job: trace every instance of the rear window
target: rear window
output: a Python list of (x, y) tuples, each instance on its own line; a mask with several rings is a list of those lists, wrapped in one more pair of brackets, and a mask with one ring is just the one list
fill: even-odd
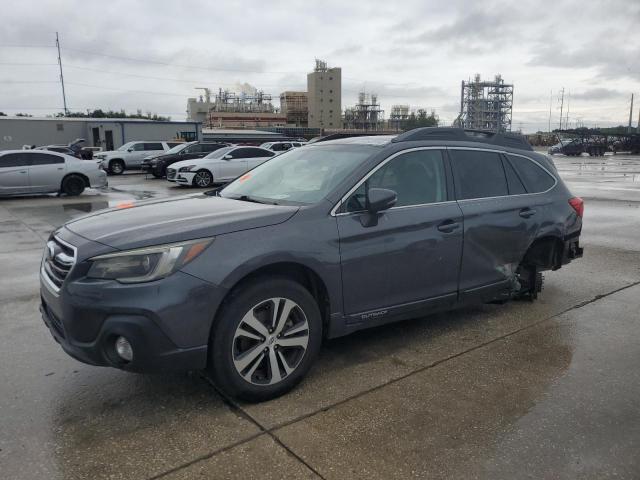
[(455, 181), (456, 195), (458, 199), (473, 199), (508, 195), (507, 182), (499, 153), (469, 150), (449, 150), (455, 175)]
[(555, 183), (555, 179), (534, 161), (523, 157), (511, 155), (507, 155), (509, 161), (516, 171), (523, 183), (528, 193), (536, 193), (543, 192), (550, 189)]

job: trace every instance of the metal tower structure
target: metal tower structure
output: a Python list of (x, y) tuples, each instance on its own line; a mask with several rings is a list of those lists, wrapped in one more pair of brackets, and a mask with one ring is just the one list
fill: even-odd
[(511, 131), (512, 125), (512, 114), (514, 85), (506, 84), (500, 75), (496, 75), (493, 81), (482, 81), (480, 75), (476, 74), (473, 80), (462, 81), (461, 92), (461, 105), (460, 114), (455, 123), (464, 128), (498, 132)]
[(383, 130), (384, 126), (384, 110), (381, 109), (376, 93), (367, 94), (363, 91), (358, 94), (358, 103), (353, 107), (346, 109), (344, 115), (344, 128), (350, 129), (370, 131)]

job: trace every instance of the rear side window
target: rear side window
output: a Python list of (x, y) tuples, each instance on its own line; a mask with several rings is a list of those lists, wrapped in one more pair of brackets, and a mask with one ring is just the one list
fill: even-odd
[(162, 143), (145, 143), (144, 145), (144, 149), (145, 151), (149, 151), (164, 150)]
[(211, 152), (221, 148), (223, 146), (219, 144), (201, 144), (199, 145), (200, 147), (202, 152)]
[(455, 181), (456, 195), (459, 200), (503, 196), (508, 195), (507, 181), (499, 153), (470, 150), (449, 150), (455, 175)]
[(503, 164), (505, 171), (508, 183), (509, 194), (512, 195), (525, 194), (527, 192), (522, 182), (511, 165), (507, 159), (503, 159)]
[(512, 155), (507, 155), (509, 161), (516, 171), (523, 182), (529, 194), (543, 192), (551, 188), (555, 184), (555, 179), (535, 162), (526, 158)]
[(0, 156), (0, 168), (5, 167), (16, 167), (27, 166), (29, 163), (29, 159), (30, 155), (23, 153), (12, 153)]
[(32, 166), (39, 165), (64, 164), (64, 158), (54, 155), (47, 154), (43, 153), (36, 153), (30, 154), (31, 164)]

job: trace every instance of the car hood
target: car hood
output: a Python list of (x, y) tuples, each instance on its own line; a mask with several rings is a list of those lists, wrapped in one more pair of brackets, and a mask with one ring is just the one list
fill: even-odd
[(73, 220), (65, 225), (68, 230), (87, 239), (118, 249), (128, 249), (215, 236), (243, 230), (253, 229), (277, 224), (289, 220), (300, 208), (296, 206), (267, 205), (200, 194), (177, 198), (145, 201), (134, 204), (126, 204), (104, 210)]
[(180, 154), (158, 154), (160, 155), (155, 155), (145, 158), (144, 163), (148, 163), (152, 160), (162, 161), (173, 160), (181, 158), (184, 158), (184, 155)]

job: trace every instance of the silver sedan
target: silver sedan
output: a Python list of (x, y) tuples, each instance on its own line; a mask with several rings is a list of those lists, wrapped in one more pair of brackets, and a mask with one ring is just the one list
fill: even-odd
[(79, 195), (88, 187), (97, 188), (107, 186), (107, 175), (95, 161), (83, 160), (63, 154), (50, 151), (34, 150), (8, 150), (0, 152), (0, 196), (42, 193), (64, 193), (71, 196)]

